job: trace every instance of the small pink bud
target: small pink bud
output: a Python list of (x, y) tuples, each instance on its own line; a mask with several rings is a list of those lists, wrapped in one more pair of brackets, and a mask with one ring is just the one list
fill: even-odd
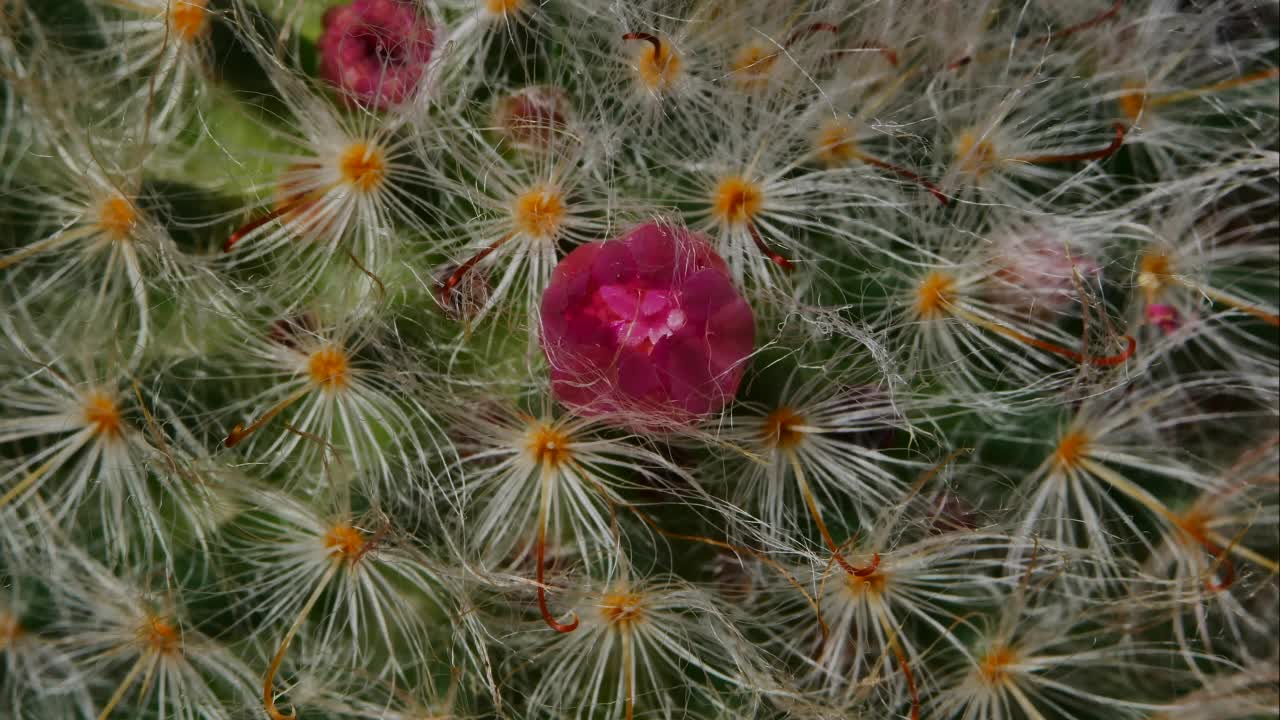
[(270, 327), (268, 333), (270, 340), (291, 349), (297, 349), (305, 336), (316, 333), (319, 327), (319, 323), (315, 315), (309, 312), (276, 320)]
[(435, 28), (410, 3), (403, 0), (355, 0), (349, 4), (328, 9), (323, 20), (324, 30), (318, 44), (320, 55), (320, 72), (323, 77), (347, 93), (350, 99), (382, 109), (398, 104), (410, 96), (417, 86), (433, 53)]
[(996, 284), (989, 293), (992, 300), (1022, 312), (1033, 312), (1044, 315), (1057, 314), (1062, 312), (1080, 299), (1075, 278), (1077, 272), (1084, 284), (1101, 272), (1098, 264), (1088, 256), (1068, 252), (1062, 242), (1050, 235), (1032, 233), (1016, 237), (1007, 242), (997, 262), (1000, 267), (995, 273)]
[(551, 144), (557, 132), (563, 132), (568, 123), (569, 101), (564, 92), (554, 87), (529, 86), (502, 97), (496, 102), (493, 124), (512, 144), (530, 147), (544, 147)]
[(1148, 305), (1146, 309), (1146, 320), (1149, 324), (1156, 325), (1164, 334), (1171, 334), (1181, 327), (1182, 321), (1179, 312), (1171, 305), (1157, 303)]
[(682, 228), (650, 222), (633, 229), (621, 238), (579, 246), (558, 264), (541, 302), (542, 343), (550, 364), (554, 391), (561, 402), (586, 416), (618, 412), (628, 417), (624, 424), (645, 429), (688, 424), (719, 409), (735, 395), (754, 343), (754, 320), (751, 308), (734, 287), (724, 262), (702, 237)]
[(929, 504), (929, 527), (931, 531), (940, 533), (949, 531), (974, 530), (980, 526), (980, 517), (977, 509), (961, 496), (947, 490), (932, 498)]

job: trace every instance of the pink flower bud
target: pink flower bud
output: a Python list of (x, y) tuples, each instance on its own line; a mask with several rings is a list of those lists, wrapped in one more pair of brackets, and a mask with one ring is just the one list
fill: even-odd
[(290, 349), (298, 349), (304, 336), (315, 333), (319, 328), (319, 323), (315, 315), (309, 312), (305, 312), (300, 314), (280, 319), (274, 322), (269, 328), (268, 335), (270, 340)]
[(1181, 328), (1182, 322), (1179, 312), (1171, 305), (1157, 303), (1146, 306), (1146, 320), (1149, 324), (1156, 325), (1164, 334), (1170, 334)]
[(497, 99), (495, 107), (493, 125), (513, 144), (530, 147), (544, 147), (552, 144), (556, 134), (564, 131), (568, 123), (569, 101), (564, 92), (558, 88), (542, 86), (529, 86)]
[(951, 531), (974, 530), (980, 526), (980, 517), (976, 508), (961, 496), (948, 490), (944, 490), (929, 501), (929, 529), (933, 532), (941, 533)]
[(1079, 291), (1076, 286), (1075, 273), (1079, 274), (1082, 282), (1086, 284), (1100, 273), (1099, 265), (1091, 258), (1076, 251), (1069, 254), (1061, 240), (1049, 234), (1031, 233), (1011, 238), (996, 261), (999, 266), (995, 273), (996, 282), (988, 294), (992, 300), (1023, 313), (1035, 313), (1046, 316), (1064, 312), (1074, 303), (1079, 302)]
[(689, 424), (723, 406), (735, 395), (754, 342), (754, 320), (751, 308), (734, 287), (725, 263), (702, 237), (678, 227), (649, 223), (633, 228), (623, 238), (579, 246), (557, 265), (541, 302), (542, 344), (552, 368), (553, 389), (560, 401), (583, 415), (624, 414), (626, 425), (650, 430), (674, 424)]
[(385, 109), (404, 101), (416, 88), (432, 55), (434, 47), (434, 28), (411, 4), (402, 0), (355, 0), (348, 5), (333, 7), (323, 16), (324, 31), (318, 43), (321, 75), (348, 94), (350, 99), (375, 107)]

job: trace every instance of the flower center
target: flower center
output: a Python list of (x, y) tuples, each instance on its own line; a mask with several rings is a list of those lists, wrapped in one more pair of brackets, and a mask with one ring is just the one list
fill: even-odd
[(1075, 467), (1089, 455), (1091, 441), (1086, 433), (1079, 431), (1068, 432), (1060, 441), (1055, 451), (1055, 461), (1059, 468), (1070, 469)]
[(513, 14), (519, 11), (524, 4), (525, 0), (485, 0), (485, 10), (492, 15), (504, 15)]
[(684, 327), (687, 321), (686, 315), (680, 306), (678, 293), (668, 289), (651, 289), (613, 284), (601, 286), (597, 291), (597, 301), (598, 314), (614, 331), (621, 345), (647, 353), (660, 341)]
[(944, 313), (946, 305), (950, 303), (955, 290), (955, 279), (948, 274), (938, 271), (931, 271), (918, 285), (915, 307), (917, 314), (924, 318), (934, 318)]
[(1129, 81), (1124, 83), (1123, 88), (1124, 92), (1118, 97), (1118, 103), (1122, 112), (1132, 123), (1136, 123), (1147, 103), (1147, 95), (1145, 85), (1137, 81)]
[(1006, 646), (1001, 645), (992, 648), (984, 655), (979, 665), (979, 672), (984, 681), (990, 685), (999, 685), (1008, 681), (1010, 672), (1008, 666), (1017, 661), (1017, 655), (1012, 649)]
[(626, 627), (639, 621), (643, 614), (643, 596), (637, 593), (627, 592), (616, 592), (609, 594), (602, 598), (601, 613), (605, 621), (612, 626)]
[(817, 156), (822, 163), (830, 167), (845, 165), (857, 158), (857, 145), (850, 126), (845, 120), (829, 120), (820, 127), (816, 138)]
[(531, 431), (527, 445), (527, 449), (532, 456), (536, 464), (555, 468), (566, 462), (571, 456), (570, 444), (572, 439), (561, 431), (547, 424), (540, 424)]
[(150, 650), (162, 655), (173, 655), (181, 650), (181, 638), (179, 629), (167, 619), (162, 617), (150, 617), (141, 629), (142, 642)]
[(757, 45), (752, 45), (743, 48), (737, 53), (732, 64), (732, 70), (738, 82), (747, 88), (759, 86), (766, 82), (777, 58), (777, 51)]
[(308, 373), (313, 382), (327, 389), (340, 389), (346, 387), (348, 381), (349, 363), (347, 356), (341, 349), (330, 347), (316, 351), (310, 355), (308, 363)]
[(1139, 262), (1138, 284), (1148, 296), (1148, 302), (1152, 302), (1167, 285), (1173, 269), (1172, 261), (1167, 255), (1156, 252), (1143, 254)]
[(380, 149), (362, 142), (357, 142), (346, 149), (340, 157), (339, 166), (342, 179), (348, 184), (360, 191), (367, 193), (377, 190), (385, 179), (386, 165), (384, 154)]
[(332, 556), (344, 559), (351, 560), (358, 558), (365, 551), (366, 543), (362, 532), (348, 524), (340, 524), (334, 526), (327, 531), (323, 540), (324, 546)]
[(731, 224), (742, 225), (748, 224), (761, 209), (765, 197), (758, 185), (740, 176), (731, 176), (722, 180), (718, 185), (713, 195), (713, 213), (723, 222)]
[(98, 224), (102, 231), (116, 241), (128, 240), (138, 220), (138, 213), (131, 202), (125, 198), (117, 195), (106, 200), (98, 209)]
[(538, 186), (516, 198), (512, 212), (513, 219), (516, 227), (524, 233), (539, 239), (548, 240), (553, 238), (559, 231), (566, 214), (566, 209), (560, 192)]
[(764, 427), (764, 438), (766, 445), (785, 450), (796, 448), (804, 439), (805, 433), (800, 427), (804, 425), (805, 418), (788, 407), (781, 407), (771, 413), (766, 417)]
[(1192, 509), (1180, 515), (1174, 515), (1173, 520), (1177, 527), (1186, 535), (1186, 539), (1192, 540), (1196, 545), (1203, 545), (1208, 543), (1209, 522), (1212, 518), (1202, 510)]
[(980, 176), (994, 169), (999, 164), (999, 155), (995, 145), (991, 140), (981, 139), (973, 130), (968, 130), (960, 134), (954, 144), (954, 152), (961, 169), (965, 172)]
[(4, 649), (20, 638), (25, 632), (18, 618), (7, 613), (0, 612), (0, 650)]
[(664, 40), (659, 39), (656, 43), (645, 43), (640, 46), (637, 62), (637, 69), (641, 80), (648, 89), (655, 91), (667, 90), (677, 81), (681, 67), (681, 59)]
[(94, 392), (89, 395), (84, 404), (83, 409), (85, 422), (98, 435), (116, 438), (122, 434), (123, 428), (123, 420), (114, 399), (104, 393)]
[(207, 0), (173, 0), (169, 16), (169, 22), (170, 26), (179, 39), (185, 42), (192, 42), (206, 30), (208, 22)]
[(887, 581), (886, 575), (877, 569), (864, 576), (845, 573), (844, 579), (846, 587), (854, 596), (867, 595), (879, 595), (883, 594)]

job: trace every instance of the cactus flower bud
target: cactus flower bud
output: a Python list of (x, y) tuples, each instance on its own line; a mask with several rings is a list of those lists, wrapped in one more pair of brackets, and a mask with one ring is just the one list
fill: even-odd
[(1155, 303), (1147, 306), (1146, 311), (1146, 319), (1148, 323), (1157, 327), (1166, 335), (1176, 332), (1182, 326), (1182, 320), (1179, 313), (1173, 305)]
[(319, 42), (321, 76), (346, 92), (350, 99), (382, 109), (401, 103), (413, 93), (422, 77), (435, 47), (435, 28), (409, 3), (398, 0), (355, 0), (349, 4), (332, 8), (323, 17), (324, 30)]

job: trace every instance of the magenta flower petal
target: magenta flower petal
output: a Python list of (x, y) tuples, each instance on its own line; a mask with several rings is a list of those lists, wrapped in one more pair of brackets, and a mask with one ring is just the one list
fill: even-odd
[(720, 368), (740, 365), (736, 359), (750, 354), (754, 347), (754, 318), (749, 306), (744, 303), (722, 306), (708, 321), (708, 340), (713, 359)]
[(383, 109), (402, 103), (416, 89), (432, 56), (435, 43), (435, 27), (418, 12), (413, 4), (402, 0), (355, 0), (348, 5), (331, 8), (323, 17), (324, 30), (318, 42), (321, 75), (357, 102)]
[[(727, 396), (725, 384), (719, 383), (709, 358), (709, 344), (700, 338), (678, 337), (663, 343), (655, 349), (652, 359), (662, 377), (667, 391), (672, 398), (679, 398), (681, 409), (694, 415), (704, 414), (722, 405)], [(735, 393), (737, 388), (737, 380), (729, 383)]]
[(627, 353), (619, 356), (618, 369), (618, 388), (625, 395), (636, 398), (660, 398), (665, 392), (665, 387), (660, 378), (654, 363), (643, 356), (633, 353)]
[[(715, 269), (706, 269), (692, 274), (684, 284), (683, 308), (689, 321), (696, 323), (707, 323), (712, 314), (741, 300), (740, 296), (725, 274)], [(750, 308), (742, 300), (742, 305), (750, 315)]]
[(553, 389), (561, 402), (587, 416), (619, 412), (625, 425), (649, 430), (694, 422), (703, 415), (719, 410), (736, 392), (754, 343), (754, 318), (750, 307), (733, 285), (724, 263), (704, 239), (686, 230), (650, 222), (633, 229), (620, 239), (581, 246), (564, 258), (555, 269), (541, 305), (543, 347), (551, 365)]
[[(668, 241), (662, 227), (657, 225), (644, 225), (630, 232), (627, 248), (633, 260), (633, 267), (637, 276), (647, 283), (659, 286), (668, 281), (676, 265), (676, 244)], [(695, 245), (691, 250), (695, 256), (700, 255)]]
[(642, 294), (620, 285), (607, 285), (600, 288), (599, 295), (610, 312), (622, 318), (630, 318), (638, 314)]
[(609, 242), (601, 244), (598, 254), (591, 266), (591, 280), (596, 283), (596, 287), (606, 287), (610, 285), (626, 286), (636, 279), (637, 272), (636, 261), (630, 247), (624, 242)]
[(596, 242), (580, 246), (559, 262), (553, 271), (549, 289), (554, 288), (555, 292), (562, 293), (566, 303), (580, 304), (593, 291), (591, 285), (591, 269), (604, 243)]

